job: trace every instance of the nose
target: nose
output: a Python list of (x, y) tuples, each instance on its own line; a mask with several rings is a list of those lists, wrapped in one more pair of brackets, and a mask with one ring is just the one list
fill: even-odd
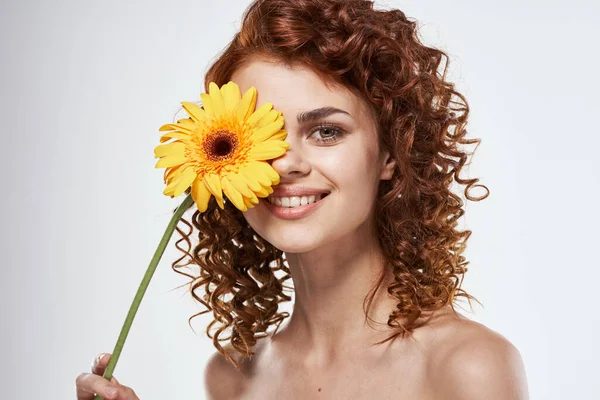
[(291, 144), (287, 151), (281, 156), (275, 159), (271, 160), (271, 165), (280, 176), (282, 181), (288, 178), (297, 178), (309, 174), (311, 170), (310, 164), (306, 158), (302, 156), (301, 151), (296, 147)]

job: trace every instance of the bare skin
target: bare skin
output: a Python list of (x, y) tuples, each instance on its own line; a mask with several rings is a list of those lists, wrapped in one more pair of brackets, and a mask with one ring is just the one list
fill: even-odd
[[(387, 269), (375, 236), (373, 213), (376, 191), (380, 181), (391, 179), (395, 164), (389, 153), (378, 147), (376, 124), (365, 102), (345, 87), (325, 82), (311, 69), (300, 65), (286, 66), (273, 60), (254, 59), (235, 71), (231, 78), (244, 92), (254, 85), (258, 91), (257, 107), (269, 100), (286, 116), (284, 127), (290, 147), (284, 155), (272, 161), (272, 166), (281, 178), (280, 185), (321, 188), (330, 191), (321, 207), (304, 218), (293, 220), (281, 220), (269, 212), (263, 201), (244, 213), (247, 222), (260, 235), (285, 253), (293, 281), (295, 295), (293, 312), (286, 327), (273, 337), (259, 340), (254, 358), (245, 361), (239, 372), (218, 353), (213, 356), (206, 368), (207, 398), (215, 400), (236, 399), (313, 399), (319, 396), (325, 399), (527, 400), (524, 366), (517, 349), (499, 334), (446, 308), (438, 311), (426, 325), (416, 330), (412, 338), (399, 339), (379, 346), (369, 346), (390, 336), (385, 323), (399, 301), (380, 289), (369, 315), (380, 324), (373, 328), (364, 322), (363, 300), (381, 271)], [(303, 123), (301, 115), (318, 107), (334, 107), (344, 111), (310, 123)], [(320, 140), (325, 132), (328, 138), (334, 131), (315, 130), (320, 121), (344, 128), (345, 133), (326, 145)]]
[[(76, 388), (77, 400), (94, 400), (95, 394), (99, 394), (106, 399), (121, 400), (140, 400), (133, 389), (127, 386), (123, 385), (113, 376), (109, 382), (103, 375), (110, 359), (111, 353), (101, 353), (93, 360), (91, 368), (91, 373), (81, 373), (76, 379)], [(110, 391), (111, 387), (116, 390)]]
[(306, 363), (306, 350), (295, 345), (292, 332), (284, 330), (271, 337), (259, 339), (254, 358), (244, 360), (237, 354), (236, 359), (243, 366), (239, 372), (220, 353), (215, 352), (208, 363), (205, 372), (206, 400), (271, 400), (322, 399), (467, 400), (483, 399), (494, 400), (528, 400), (525, 370), (518, 350), (502, 336), (481, 324), (470, 320), (460, 314), (455, 315), (447, 307), (436, 312), (428, 324), (415, 330), (412, 338), (398, 338), (394, 341), (360, 351), (352, 351), (328, 365), (311, 365)]

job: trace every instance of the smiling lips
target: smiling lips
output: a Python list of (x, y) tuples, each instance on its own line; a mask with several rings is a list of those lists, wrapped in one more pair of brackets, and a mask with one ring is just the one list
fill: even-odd
[(330, 193), (330, 191), (326, 189), (308, 187), (304, 185), (293, 185), (279, 184), (274, 186), (272, 196), (277, 197), (288, 197), (299, 196), (297, 197), (306, 196), (324, 194)]
[(271, 195), (267, 199), (266, 205), (270, 212), (279, 218), (288, 220), (301, 218), (313, 212), (324, 203), (322, 200), (331, 192), (323, 189), (310, 188), (303, 186), (293, 186), (277, 185)]
[(267, 199), (270, 203), (278, 206), (285, 207), (296, 207), (314, 203), (322, 199), (326, 194), (318, 194), (316, 195), (300, 196), (282, 197), (270, 195)]

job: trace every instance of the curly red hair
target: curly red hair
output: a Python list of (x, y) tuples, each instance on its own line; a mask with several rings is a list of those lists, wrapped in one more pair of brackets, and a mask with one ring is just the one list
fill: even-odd
[[(375, 10), (372, 1), (354, 0), (257, 0), (244, 13), (241, 29), (204, 75), (206, 91), (211, 80), (220, 86), (228, 82), (235, 71), (253, 58), (266, 57), (288, 65), (299, 63), (310, 68), (317, 73), (352, 90), (369, 104), (377, 122), (380, 147), (390, 152), (397, 165), (391, 180), (381, 180), (375, 210), (377, 235), (386, 266), (376, 286), (365, 299), (366, 313), (386, 274), (392, 274), (393, 280), (386, 291), (398, 301), (387, 322), (394, 332), (386, 341), (411, 332), (426, 323), (421, 318), (447, 305), (453, 307), (458, 297), (477, 300), (460, 288), (468, 262), (463, 255), (471, 231), (457, 229), (457, 221), (464, 213), (463, 200), (450, 189), (453, 184), (463, 185), (466, 199), (477, 202), (489, 196), (489, 190), (476, 179), (466, 179), (459, 176), (470, 155), (461, 145), (479, 144), (480, 139), (465, 139), (469, 108), (466, 100), (446, 78), (449, 57), (442, 51), (422, 44), (417, 34), (417, 23), (408, 19), (401, 10)], [(278, 304), (292, 299), (284, 291), (284, 282), (291, 277), (282, 252), (254, 232), (238, 209), (227, 201), (223, 211), (211, 197), (208, 209), (202, 213), (196, 210), (190, 223), (181, 219), (189, 228), (188, 233), (176, 228), (182, 237), (176, 245), (185, 255), (173, 264), (174, 270), (191, 278), (190, 289), (193, 297), (208, 309), (189, 318), (212, 311), (214, 318), (206, 332), (218, 350), (239, 369), (239, 364), (218, 342), (229, 340), (232, 348), (243, 356), (251, 356), (257, 339), (268, 335), (267, 330), (271, 325), (279, 325), (290, 314), (278, 311)], [(196, 277), (177, 270), (190, 263), (201, 267)], [(476, 199), (468, 191), (477, 186), (485, 188), (486, 194)], [(192, 224), (198, 231), (199, 243), (191, 249)], [(228, 338), (219, 338), (228, 328), (232, 331)], [(187, 257), (190, 261), (182, 266), (177, 263)], [(178, 247), (183, 240), (189, 249)], [(445, 57), (444, 71), (438, 71)], [(218, 324), (214, 336), (210, 331)], [(200, 295), (195, 291), (205, 289)]]

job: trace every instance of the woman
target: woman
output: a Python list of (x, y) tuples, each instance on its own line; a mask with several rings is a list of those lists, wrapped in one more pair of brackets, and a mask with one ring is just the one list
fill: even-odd
[[(284, 155), (269, 162), (282, 178), (270, 196), (243, 213), (228, 203), (222, 211), (212, 198), (207, 211), (194, 213), (194, 225), (200, 232), (200, 245), (187, 253), (201, 269), (201, 275), (192, 281), (192, 295), (216, 315), (207, 332), (217, 349), (204, 371), (207, 399), (394, 399), (528, 399), (525, 374), (519, 351), (501, 335), (455, 312), (454, 304), (458, 298), (475, 299), (459, 288), (468, 263), (462, 255), (471, 232), (457, 230), (457, 220), (464, 212), (462, 199), (449, 188), (453, 184), (464, 185), (466, 199), (479, 201), (468, 193), (479, 181), (459, 176), (470, 154), (460, 146), (480, 142), (463, 138), (469, 110), (466, 100), (445, 79), (446, 68), (438, 72), (444, 53), (419, 43), (415, 25), (400, 10), (378, 11), (370, 1), (313, 0), (266, 0), (253, 2), (245, 14), (241, 30), (205, 75), (205, 82), (236, 82), (243, 93), (253, 85), (258, 91), (257, 107), (269, 100), (284, 115), (290, 148)], [(78, 399), (92, 399), (95, 392), (112, 399), (138, 399), (133, 390), (112, 378), (112, 385), (101, 376), (110, 356), (95, 361), (91, 373), (77, 377)], [(281, 323), (289, 315), (277, 312), (277, 303), (289, 300), (282, 283), (292, 276), (295, 298), (293, 312), (286, 326), (267, 333), (268, 328)], [(201, 287), (207, 292), (201, 298), (194, 291)], [(118, 394), (109, 394), (107, 387), (116, 386)], [(214, 325), (219, 325), (214, 336), (209, 332)], [(230, 340), (223, 348), (218, 342)]]

